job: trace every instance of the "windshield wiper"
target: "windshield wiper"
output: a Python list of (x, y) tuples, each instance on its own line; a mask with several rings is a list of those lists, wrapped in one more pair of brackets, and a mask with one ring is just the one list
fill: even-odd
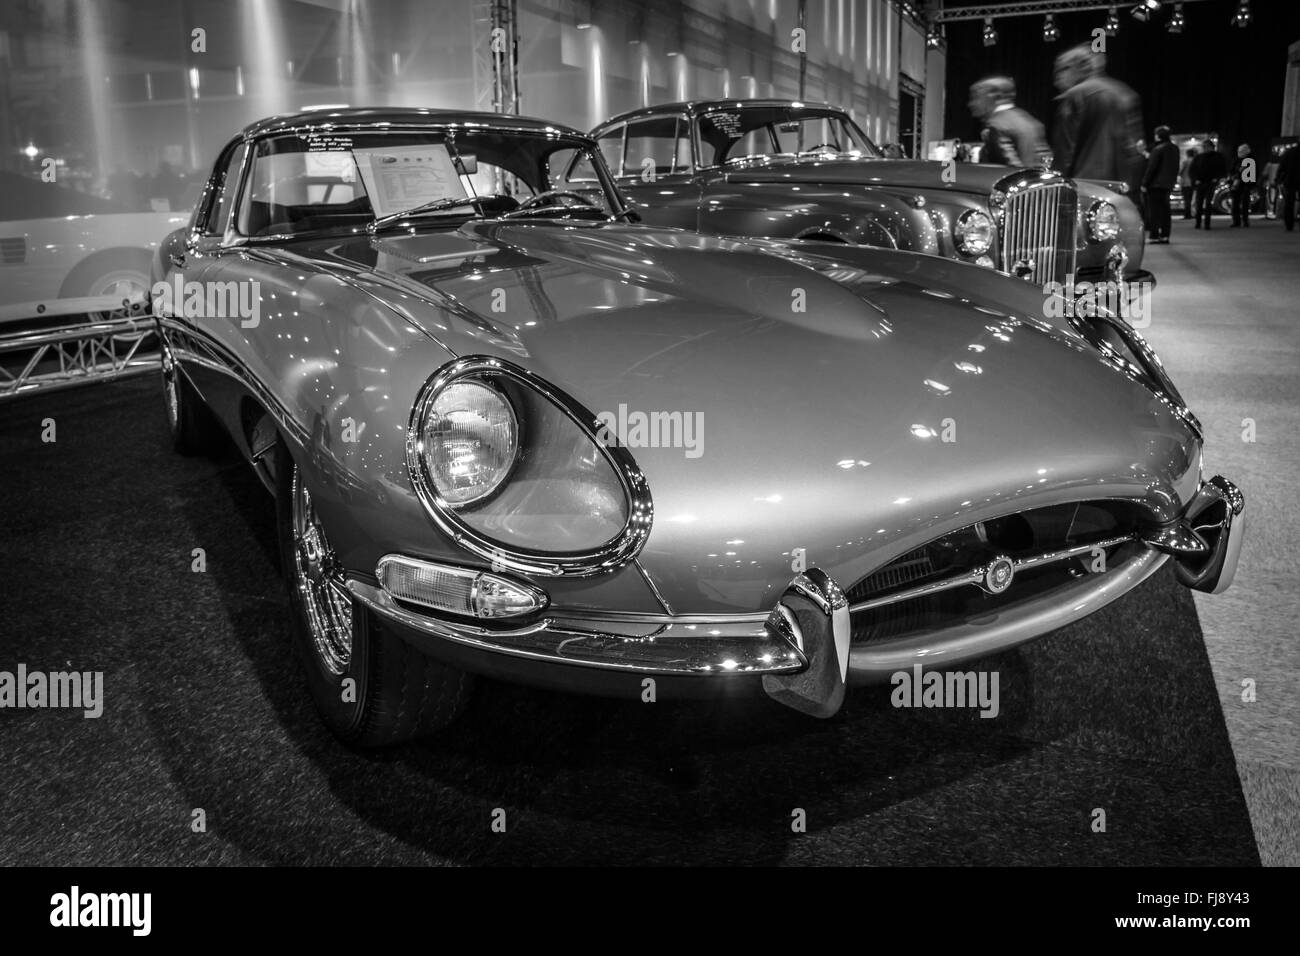
[(399, 211), (375, 218), (367, 228), (372, 233), (387, 225), (413, 216), (467, 206), (474, 206), (479, 213), (483, 214), (482, 204), (494, 200), (512, 198), (501, 194), (487, 194), (487, 195), (463, 197), (449, 197), (431, 201), (408, 209)]

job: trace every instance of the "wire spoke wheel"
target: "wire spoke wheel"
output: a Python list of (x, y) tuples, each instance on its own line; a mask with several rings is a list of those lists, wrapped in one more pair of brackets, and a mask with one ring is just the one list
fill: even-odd
[(302, 483), (299, 472), (295, 466), (292, 477), (292, 531), (295, 586), (300, 597), (313, 645), (320, 662), (329, 673), (338, 676), (348, 669), (352, 653), (352, 617), (350, 596), (344, 585), (341, 571), (313, 507), (310, 495)]

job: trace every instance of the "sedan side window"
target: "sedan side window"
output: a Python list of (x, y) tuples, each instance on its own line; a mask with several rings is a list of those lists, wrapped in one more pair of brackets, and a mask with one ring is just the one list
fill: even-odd
[(657, 176), (691, 172), (692, 158), (688, 122), (676, 116), (661, 116), (628, 123), (627, 131), (627, 146), (622, 175), (643, 177), (651, 171)]

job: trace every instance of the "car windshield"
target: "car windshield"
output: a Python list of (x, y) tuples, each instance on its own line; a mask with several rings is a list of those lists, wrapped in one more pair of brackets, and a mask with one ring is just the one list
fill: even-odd
[(721, 108), (704, 113), (697, 121), (700, 144), (705, 164), (714, 165), (742, 162), (768, 162), (778, 159), (794, 160), (834, 156), (838, 158), (879, 158), (881, 154), (860, 129), (844, 114), (832, 110), (786, 106), (745, 106), (737, 108)]
[[(238, 234), (253, 239), (279, 238), (339, 230), (356, 232), (378, 223), (419, 218), (421, 222), (456, 224), (472, 217), (513, 216), (606, 219), (622, 210), (599, 155), (586, 140), (542, 132), (458, 129), (420, 131), (324, 130), (267, 137), (256, 144), (235, 227)], [(476, 196), (491, 197), (481, 202), (473, 201)]]

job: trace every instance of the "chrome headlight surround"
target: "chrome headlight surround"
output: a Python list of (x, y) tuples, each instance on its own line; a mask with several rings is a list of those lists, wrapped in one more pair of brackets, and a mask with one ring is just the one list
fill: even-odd
[[(413, 406), (406, 437), (406, 466), (416, 495), (437, 526), (459, 546), (498, 567), (520, 573), (547, 576), (588, 576), (612, 570), (633, 560), (643, 547), (653, 524), (653, 504), (646, 479), (626, 447), (604, 443), (598, 436), (601, 422), (576, 399), (525, 369), (499, 358), (479, 355), (456, 359), (439, 369), (422, 387)], [(444, 498), (431, 477), (422, 447), (423, 424), (436, 398), (451, 384), (470, 380), (503, 393), (493, 382), (504, 379), (531, 391), (554, 407), (587, 437), (611, 467), (625, 496), (627, 517), (621, 530), (604, 544), (578, 552), (546, 552), (521, 550), (492, 539), (473, 527), (459, 511), (467, 504), (485, 502), (510, 481), (509, 471), (491, 491), (469, 502), (452, 503)], [(528, 425), (522, 422), (517, 434)]]
[(1085, 215), (1086, 230), (1089, 240), (1095, 242), (1102, 242), (1114, 240), (1120, 235), (1121, 227), (1118, 208), (1107, 200), (1099, 199), (1092, 202)]
[(967, 256), (982, 256), (992, 249), (995, 238), (995, 228), (992, 218), (980, 209), (968, 209), (959, 216), (953, 226), (953, 237), (958, 250)]

